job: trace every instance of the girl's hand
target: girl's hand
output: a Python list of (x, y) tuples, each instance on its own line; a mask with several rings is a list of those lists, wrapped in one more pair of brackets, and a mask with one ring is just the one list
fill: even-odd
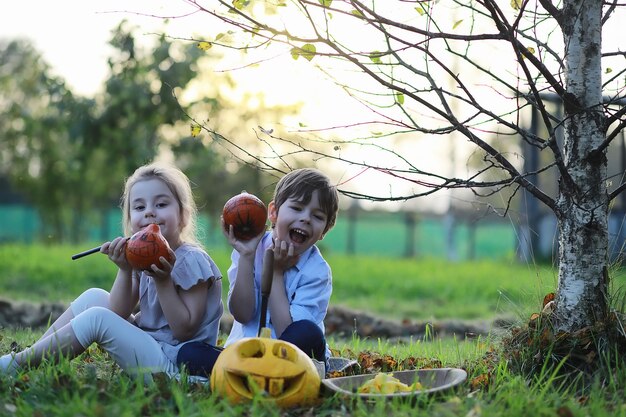
[(112, 241), (104, 243), (101, 247), (100, 252), (108, 255), (109, 259), (117, 265), (120, 270), (131, 270), (132, 268), (128, 262), (126, 258), (126, 245), (129, 238), (123, 237), (117, 237)]
[(299, 255), (294, 255), (295, 250), (293, 245), (289, 244), (285, 241), (274, 237), (273, 247), (274, 253), (274, 268), (284, 271), (296, 265), (299, 259)]
[(265, 230), (258, 235), (249, 240), (240, 240), (235, 237), (234, 233), (234, 229), (231, 224), (227, 232), (226, 227), (223, 217), (221, 217), (221, 221), (222, 229), (224, 235), (227, 239), (230, 245), (242, 256), (254, 256), (258, 245), (265, 233)]
[(175, 252), (171, 249), (169, 249), (169, 253), (172, 260), (170, 264), (165, 257), (160, 257), (159, 259), (162, 267), (160, 268), (155, 264), (151, 265), (150, 270), (145, 270), (146, 274), (150, 276), (157, 281), (168, 280), (171, 278), (171, 272), (174, 266), (176, 259)]

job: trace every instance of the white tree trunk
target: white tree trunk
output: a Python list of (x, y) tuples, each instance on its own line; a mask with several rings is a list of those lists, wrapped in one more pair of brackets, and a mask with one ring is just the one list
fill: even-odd
[(601, 153), (590, 159), (590, 153), (605, 140), (604, 119), (601, 107), (602, 100), (601, 77), (601, 26), (602, 0), (565, 0), (561, 22), (565, 40), (565, 72), (567, 96), (565, 103), (565, 129), (564, 152), (565, 164), (571, 176), (571, 181), (564, 177), (559, 179), (559, 196), (557, 204), (557, 216), (559, 227), (559, 269), (557, 299), (557, 330), (570, 332), (592, 324), (607, 315), (608, 265), (608, 197), (605, 183), (607, 168), (606, 153)]

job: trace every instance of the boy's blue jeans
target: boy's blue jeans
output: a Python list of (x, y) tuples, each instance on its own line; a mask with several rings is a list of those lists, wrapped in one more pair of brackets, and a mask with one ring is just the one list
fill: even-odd
[[(326, 343), (324, 335), (321, 329), (314, 323), (308, 320), (302, 320), (291, 323), (280, 336), (278, 340), (283, 340), (291, 343), (295, 345), (311, 357), (322, 362), (326, 362), (325, 354), (326, 350)], [(185, 366), (190, 375), (209, 377), (216, 361), (223, 348), (210, 345), (203, 342), (190, 342), (183, 345), (179, 351), (177, 358), (177, 363), (180, 368)]]

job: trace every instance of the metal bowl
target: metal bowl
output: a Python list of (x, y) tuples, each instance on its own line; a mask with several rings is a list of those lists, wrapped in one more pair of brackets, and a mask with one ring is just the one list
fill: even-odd
[(465, 370), (456, 368), (440, 368), (436, 369), (428, 369), (391, 372), (390, 374), (406, 385), (410, 385), (417, 381), (421, 383), (423, 389), (409, 392), (401, 392), (389, 394), (363, 393), (357, 393), (358, 388), (370, 379), (374, 378), (374, 374), (359, 375), (325, 379), (322, 380), (323, 387), (332, 394), (335, 393), (348, 397), (366, 399), (372, 399), (402, 397), (410, 397), (418, 395), (429, 394), (440, 392), (450, 389), (464, 382), (467, 378), (467, 374)]

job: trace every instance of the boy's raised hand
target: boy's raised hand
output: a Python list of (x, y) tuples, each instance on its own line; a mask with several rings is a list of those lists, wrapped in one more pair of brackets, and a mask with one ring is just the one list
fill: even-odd
[(295, 250), (293, 245), (283, 240), (277, 239), (279, 238), (274, 238), (273, 242), (274, 258), (274, 268), (284, 271), (296, 265), (299, 259), (299, 255), (295, 255)]
[(225, 223), (223, 217), (221, 217), (222, 230), (224, 235), (227, 239), (230, 245), (242, 256), (254, 256), (257, 247), (264, 235), (265, 231), (262, 232), (258, 235), (249, 240), (240, 240), (235, 237), (234, 231), (234, 227), (230, 225), (227, 232)]

